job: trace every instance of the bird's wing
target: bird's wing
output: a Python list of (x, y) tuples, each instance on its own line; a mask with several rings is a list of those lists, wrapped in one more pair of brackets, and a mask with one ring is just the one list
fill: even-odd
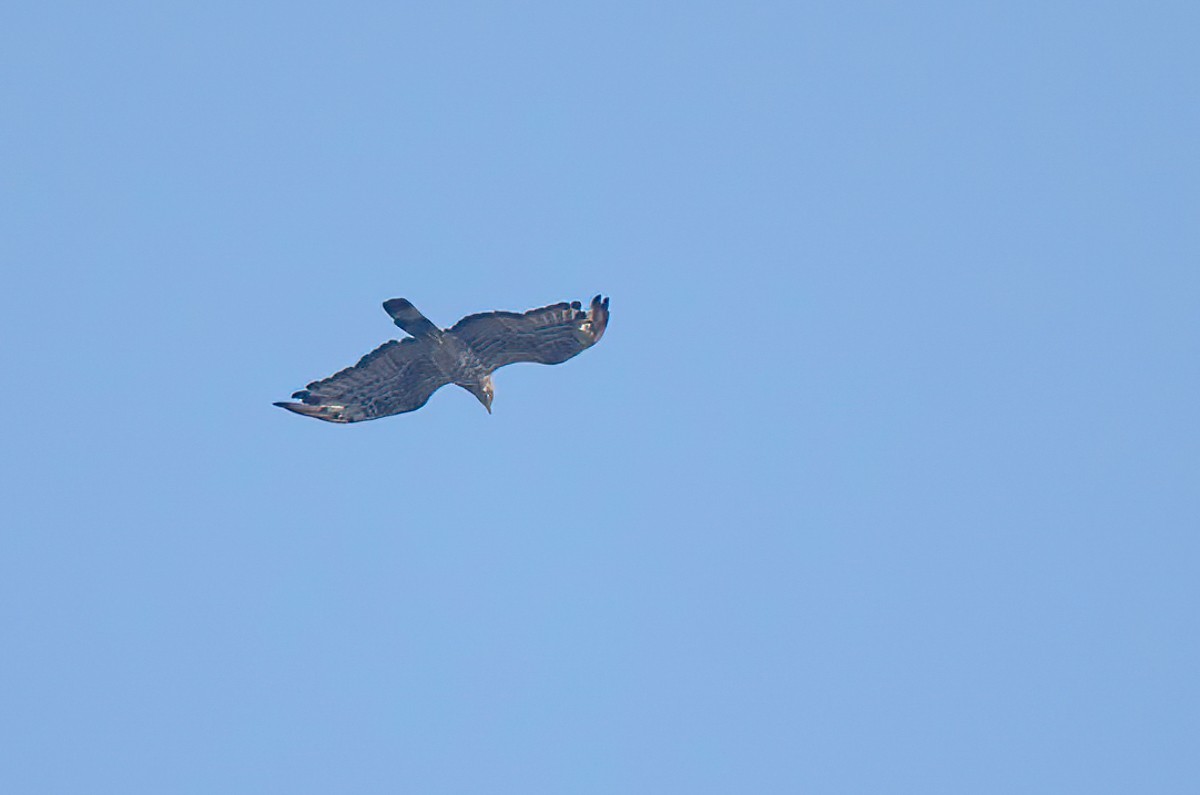
[(608, 299), (595, 296), (588, 311), (582, 311), (579, 302), (555, 304), (521, 313), (496, 311), (466, 316), (448, 331), (470, 345), (489, 371), (508, 364), (519, 362), (558, 364), (580, 353), (600, 340), (608, 322)]
[(408, 338), (401, 341), (389, 341), (365, 356), (354, 366), (344, 369), (329, 377), (309, 384), (306, 388), (293, 394), (301, 403), (275, 403), (281, 407), (305, 415), (328, 421), (345, 423), (372, 419), (415, 410), (424, 405), (436, 390), (450, 381), (435, 364), (430, 355), (431, 341)]

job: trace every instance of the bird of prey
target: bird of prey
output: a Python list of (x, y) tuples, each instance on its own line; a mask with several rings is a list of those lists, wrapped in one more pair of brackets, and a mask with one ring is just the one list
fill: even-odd
[(336, 423), (358, 422), (413, 411), (422, 407), (439, 387), (453, 383), (472, 393), (490, 413), (494, 390), (491, 374), (499, 367), (518, 362), (559, 364), (597, 343), (603, 335), (609, 318), (609, 300), (597, 295), (586, 312), (579, 302), (563, 302), (520, 313), (498, 311), (469, 315), (448, 329), (440, 329), (404, 298), (389, 299), (382, 305), (396, 325), (412, 336), (389, 341), (362, 358), (358, 363), (291, 395), (301, 402), (280, 402), (273, 404), (305, 416)]

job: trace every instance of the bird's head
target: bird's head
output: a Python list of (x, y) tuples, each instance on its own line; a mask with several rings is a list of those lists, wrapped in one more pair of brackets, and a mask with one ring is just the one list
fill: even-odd
[(490, 376), (486, 376), (480, 383), (469, 389), (491, 414), (491, 406), (494, 396), (494, 387)]

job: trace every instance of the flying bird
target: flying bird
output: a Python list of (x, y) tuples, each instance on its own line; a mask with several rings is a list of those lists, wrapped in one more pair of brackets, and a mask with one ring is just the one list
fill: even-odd
[(560, 364), (600, 341), (609, 319), (609, 299), (597, 295), (586, 312), (579, 302), (563, 302), (520, 313), (498, 311), (469, 315), (448, 329), (440, 329), (404, 298), (389, 299), (382, 305), (396, 325), (412, 336), (389, 341), (362, 358), (358, 363), (291, 395), (300, 402), (278, 402), (273, 404), (305, 416), (336, 423), (358, 422), (413, 411), (423, 406), (437, 389), (452, 382), (473, 394), (490, 413), (494, 392), (491, 374), (499, 367), (519, 362)]

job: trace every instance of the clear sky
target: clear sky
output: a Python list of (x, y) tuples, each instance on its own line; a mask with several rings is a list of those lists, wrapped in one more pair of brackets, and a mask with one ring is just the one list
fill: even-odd
[[(1038, 2), (1002, 3), (6, 3), (0, 13), (0, 352), (6, 416), (0, 431), (0, 791), (7, 793), (1090, 793), (1195, 793), (1200, 779), (1200, 431), (1200, 57), (1196, 3)], [(465, 391), (446, 388), (415, 414), (348, 426), (317, 423), (270, 406), (398, 334), (379, 303), (403, 295), (444, 326), (469, 313), (586, 298), (612, 295), (612, 320), (602, 344), (560, 367), (517, 366), (499, 371), (493, 416)]]

